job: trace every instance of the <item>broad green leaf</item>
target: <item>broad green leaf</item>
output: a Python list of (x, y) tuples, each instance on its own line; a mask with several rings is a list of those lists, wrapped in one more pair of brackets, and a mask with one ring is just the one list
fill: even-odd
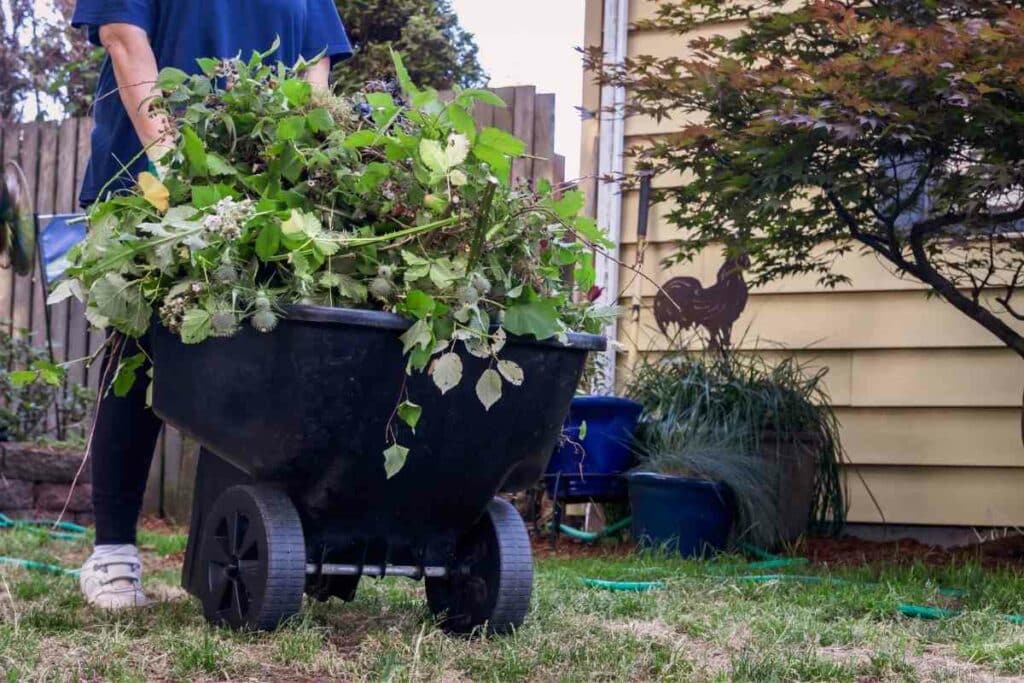
[(307, 124), (314, 133), (328, 132), (334, 129), (335, 125), (334, 121), (329, 112), (323, 108), (316, 108), (309, 112), (306, 117)]
[(489, 146), (477, 143), (472, 149), (472, 154), (478, 159), (488, 164), (492, 172), (507, 185), (511, 167), (511, 162), (509, 156)]
[(294, 140), (300, 138), (306, 130), (306, 116), (292, 116), (281, 120), (277, 126), (276, 133), (278, 140)]
[(500, 360), (497, 365), (499, 373), (510, 383), (516, 386), (521, 386), (524, 380), (524, 373), (522, 368), (515, 362), (507, 360)]
[(399, 406), (397, 411), (399, 418), (415, 432), (418, 423), (423, 411), (422, 407), (410, 401), (406, 400)]
[(304, 106), (310, 99), (312, 92), (312, 87), (310, 83), (303, 79), (292, 78), (282, 81), (279, 87), (281, 91), (285, 96), (291, 106), (296, 108)]
[(425, 318), (433, 313), (436, 306), (436, 302), (434, 298), (421, 290), (415, 289), (409, 292), (406, 296), (404, 304), (404, 311), (409, 314), (417, 318)]
[(292, 237), (304, 234), (306, 225), (303, 213), (294, 209), (290, 213), (290, 217), (281, 223), (281, 232), (286, 236)]
[(16, 388), (22, 388), (36, 381), (38, 374), (37, 372), (30, 370), (21, 370), (8, 373), (8, 378), (15, 389)]
[(209, 78), (214, 78), (216, 75), (221, 62), (219, 60), (211, 58), (198, 58), (197, 62), (203, 74)]
[(383, 143), (387, 138), (376, 131), (368, 129), (365, 129), (355, 132), (347, 136), (342, 145), (347, 148), (356, 148), (372, 146)]
[(387, 479), (392, 478), (404, 468), (409, 451), (409, 449), (396, 443), (384, 451), (384, 465)]
[(181, 339), (186, 344), (194, 344), (199, 343), (207, 339), (212, 334), (212, 319), (210, 315), (206, 310), (199, 308), (190, 308), (184, 315), (181, 327)]
[(159, 71), (157, 78), (157, 85), (160, 89), (168, 91), (173, 91), (185, 83), (189, 77), (187, 73), (180, 69), (172, 67), (167, 67)]
[(257, 238), (255, 245), (255, 250), (259, 259), (263, 261), (267, 261), (276, 255), (280, 247), (281, 237), (280, 228), (275, 224), (271, 223), (263, 226)]
[(231, 176), (239, 174), (237, 169), (229, 163), (222, 157), (215, 153), (207, 153), (207, 164), (210, 174), (216, 176)]
[(445, 160), (447, 169), (450, 169), (464, 162), (468, 156), (470, 148), (470, 142), (467, 136), (460, 134), (450, 135), (445, 152)]
[(476, 134), (476, 124), (474, 119), (463, 107), (456, 103), (450, 103), (446, 109), (447, 115), (454, 129), (471, 140)]
[(508, 332), (515, 335), (529, 335), (541, 340), (556, 336), (561, 330), (556, 302), (550, 299), (527, 303), (511, 305), (505, 311), (503, 325)]
[(433, 342), (433, 335), (429, 324), (423, 320), (417, 320), (400, 338), (403, 343), (403, 352), (407, 353), (414, 348), (418, 347), (425, 349), (430, 348)]
[(65, 374), (62, 368), (49, 360), (43, 359), (38, 359), (32, 362), (31, 367), (38, 375), (41, 380), (46, 384), (50, 386), (58, 386), (62, 383)]
[(205, 176), (209, 173), (206, 150), (203, 142), (191, 126), (185, 126), (182, 130), (182, 134), (185, 156), (188, 162), (192, 176)]
[(219, 189), (215, 186), (209, 185), (193, 185), (191, 189), (193, 206), (198, 209), (203, 209), (214, 205), (222, 199)]
[(475, 100), (494, 106), (501, 108), (507, 108), (506, 102), (496, 94), (488, 90), (480, 89), (468, 89), (459, 94), (460, 99)]
[(148, 327), (151, 310), (144, 300), (138, 283), (129, 283), (118, 273), (107, 273), (104, 277), (96, 281), (92, 286), (89, 293), (89, 300), (101, 317), (117, 328), (133, 336), (138, 336), (145, 332)]
[(583, 208), (585, 203), (585, 197), (582, 191), (575, 190), (565, 192), (557, 201), (551, 201), (551, 207), (560, 218), (567, 221), (578, 215)]
[(142, 367), (145, 362), (146, 358), (144, 354), (140, 353), (126, 358), (122, 358), (118, 366), (113, 383), (113, 389), (115, 396), (120, 397), (126, 396), (134, 385), (136, 378), (137, 370)]
[(491, 148), (505, 154), (512, 156), (521, 156), (525, 151), (525, 143), (513, 135), (499, 129), (491, 127), (486, 127), (478, 135), (478, 144)]
[(435, 140), (424, 139), (420, 142), (419, 149), (420, 156), (425, 166), (436, 173), (443, 174), (447, 172), (448, 168), (446, 164), (446, 156), (440, 142)]
[(54, 305), (73, 296), (79, 301), (85, 301), (85, 296), (81, 282), (76, 279), (66, 278), (60, 281), (47, 298), (47, 305)]
[(498, 372), (492, 369), (486, 369), (476, 384), (476, 395), (486, 410), (488, 410), (501, 398), (502, 392), (502, 382), (501, 377)]
[(438, 357), (433, 363), (430, 369), (431, 378), (442, 394), (446, 393), (461, 382), (463, 374), (463, 364), (461, 359), (456, 353), (450, 352)]

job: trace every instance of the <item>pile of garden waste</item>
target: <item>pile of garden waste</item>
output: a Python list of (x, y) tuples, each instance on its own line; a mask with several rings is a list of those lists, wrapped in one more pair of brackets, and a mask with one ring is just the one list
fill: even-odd
[[(316, 91), (303, 78), (303, 70), (266, 64), (269, 53), (248, 59), (200, 60), (200, 76), (166, 68), (160, 74), (155, 106), (167, 112), (177, 128), (177, 144), (164, 160), (168, 170), (159, 177), (143, 172), (132, 191), (115, 194), (89, 211), (89, 238), (73, 252), (69, 277), (52, 293), (51, 302), (73, 296), (85, 302), (90, 323), (133, 337), (144, 335), (151, 324), (164, 325), (188, 345), (235, 334), (246, 325), (269, 334), (294, 303), (391, 311), (412, 322), (401, 339), (410, 372), (427, 371), (442, 394), (463, 381), (463, 367), (455, 346), (493, 361), (480, 377), (469, 378), (485, 408), (500, 399), (504, 387), (525, 381), (521, 367), (500, 357), (508, 334), (558, 339), (570, 331), (599, 331), (614, 313), (573, 292), (586, 292), (594, 286), (593, 253), (607, 242), (594, 222), (581, 214), (583, 195), (541, 182), (534, 187), (510, 177), (513, 159), (524, 154), (524, 143), (506, 132), (477, 125), (470, 112), (476, 103), (505, 106), (494, 94), (483, 90), (460, 90), (444, 102), (436, 91), (415, 87), (396, 54), (397, 84), (371, 84), (362, 92), (342, 96)], [(120, 358), (117, 390), (126, 391), (143, 358)], [(396, 413), (414, 428), (421, 410), (406, 400)], [(393, 462), (405, 461), (402, 450), (391, 452)]]

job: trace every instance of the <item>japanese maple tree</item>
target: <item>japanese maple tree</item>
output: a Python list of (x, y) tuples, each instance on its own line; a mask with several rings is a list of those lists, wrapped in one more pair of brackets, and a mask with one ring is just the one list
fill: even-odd
[[(628, 113), (680, 122), (676, 133), (651, 139), (631, 150), (639, 167), (682, 176), (680, 185), (662, 191), (660, 199), (674, 201), (669, 220), (684, 230), (674, 260), (687, 260), (709, 245), (722, 244), (751, 256), (750, 280), (756, 284), (796, 274), (814, 274), (828, 287), (845, 281), (835, 268), (838, 258), (856, 249), (875, 254), (902, 276), (915, 278), (1024, 357), (1024, 338), (1015, 322), (1024, 320), (1024, 241), (1024, 11), (1017, 2), (939, 0), (897, 1), (674, 0), (659, 2), (653, 17), (636, 28), (677, 34), (681, 48), (676, 56), (637, 55), (617, 64), (607, 64), (599, 48), (589, 49), (586, 61), (602, 83), (628, 87)], [(703, 26), (725, 22), (744, 27), (728, 36), (692, 33)]]

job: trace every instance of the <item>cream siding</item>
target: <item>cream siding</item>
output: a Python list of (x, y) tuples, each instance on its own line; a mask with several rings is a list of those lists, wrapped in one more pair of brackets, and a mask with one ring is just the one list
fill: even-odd
[[(940, 300), (930, 297), (919, 283), (897, 277), (871, 254), (850, 254), (841, 261), (837, 270), (850, 278), (852, 284), (824, 290), (812, 277), (795, 278), (753, 290), (748, 308), (734, 328), (734, 342), (740, 349), (778, 358), (781, 348), (795, 352), (801, 361), (830, 368), (827, 384), (839, 417), (850, 462), (847, 479), (851, 495), (850, 521), (910, 524), (1024, 526), (1024, 451), (1021, 444), (1021, 390), (1024, 386), (1024, 364), (989, 333)], [(661, 284), (674, 275), (692, 275), (712, 285), (722, 255), (709, 251), (690, 263), (663, 270), (660, 261), (670, 254), (679, 231), (665, 220), (669, 206), (652, 207), (644, 272)], [(663, 354), (668, 346), (649, 313), (656, 286), (641, 279), (638, 288), (644, 306), (638, 325), (624, 319), (618, 337), (629, 351), (620, 358), (620, 383), (628, 374), (628, 363), (635, 353)], [(628, 54), (683, 55), (687, 50), (684, 36), (630, 31)], [(633, 191), (623, 196), (621, 261), (631, 264), (636, 257), (638, 199)], [(679, 122), (633, 118), (626, 122), (626, 147), (644, 144), (650, 137), (674, 131)], [(587, 0), (587, 44), (600, 42), (601, 0)], [(583, 170), (591, 168), (598, 126), (593, 120), (584, 125)], [(621, 303), (628, 308), (634, 293), (632, 272), (621, 269)], [(631, 0), (631, 19), (653, 16), (654, 2)], [(590, 85), (584, 89), (584, 106), (597, 109), (598, 90)], [(738, 25), (709, 27), (705, 32), (738, 32)], [(684, 181), (678, 177), (658, 179), (661, 187)], [(883, 511), (878, 513), (865, 484)]]

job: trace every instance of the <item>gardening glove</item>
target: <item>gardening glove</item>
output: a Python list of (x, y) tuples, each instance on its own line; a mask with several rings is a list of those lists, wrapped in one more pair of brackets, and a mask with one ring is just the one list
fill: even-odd
[(161, 179), (165, 177), (169, 168), (169, 156), (173, 149), (173, 146), (161, 140), (150, 144), (146, 147), (147, 163), (147, 171), (154, 175), (157, 179)]

